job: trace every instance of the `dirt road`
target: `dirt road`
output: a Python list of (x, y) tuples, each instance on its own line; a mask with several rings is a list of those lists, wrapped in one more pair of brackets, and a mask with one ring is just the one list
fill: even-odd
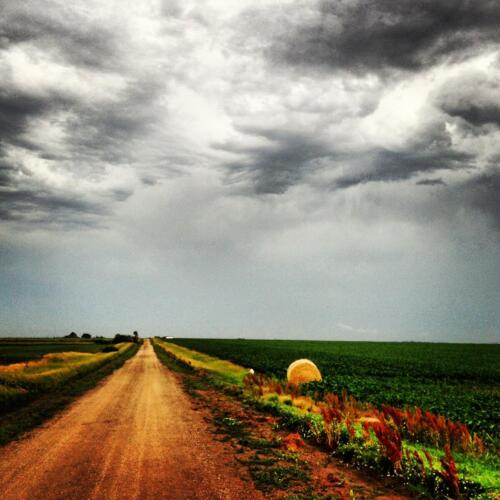
[(188, 499), (254, 499), (262, 497), (252, 488), (252, 483), (241, 480), (234, 456), (223, 444), (213, 439), (201, 417), (193, 408), (176, 379), (158, 360), (149, 342), (146, 342), (137, 355), (95, 389), (83, 396), (60, 415), (21, 440), (0, 449), (0, 498), (4, 500), (17, 499), (143, 499), (151, 498)]

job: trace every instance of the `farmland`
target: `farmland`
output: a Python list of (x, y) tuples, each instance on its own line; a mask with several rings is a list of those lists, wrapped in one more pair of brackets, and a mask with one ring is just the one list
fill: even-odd
[(13, 338), (11, 339), (0, 339), (0, 365), (36, 360), (42, 358), (45, 354), (71, 351), (74, 352), (83, 352), (96, 353), (101, 351), (104, 346), (100, 343), (93, 341), (66, 339), (28, 339)]
[(358, 400), (368, 402), (378, 406), (385, 404), (401, 407), (418, 407), (466, 424), (473, 430), (494, 438), (500, 427), (500, 345), (401, 343), (242, 340), (175, 339), (176, 344), (235, 362), (243, 366), (250, 367), (261, 373), (281, 378), (285, 376), (287, 366), (293, 361), (300, 358), (309, 358), (317, 364), (323, 375), (324, 381), (310, 384), (310, 391), (322, 394), (329, 392), (341, 394), (344, 389)]
[[(460, 370), (429, 356), (427, 345), (381, 344), (379, 350), (372, 344), (227, 340), (175, 339), (175, 344), (155, 341), (159, 347), (180, 361), (211, 375), (218, 387), (233, 373), (233, 378), (239, 373), (235, 365), (223, 366), (219, 357), (258, 370), (255, 374), (248, 372), (243, 381), (243, 388), (235, 392), (259, 408), (282, 417), (282, 425), (300, 432), (306, 438), (317, 442), (334, 456), (359, 468), (397, 478), (416, 492), (435, 497), (472, 498), (489, 498), (488, 493), (499, 492), (500, 486), (497, 427), (482, 426), (482, 432), (474, 432), (473, 427), (405, 400), (405, 392), (400, 390), (396, 405), (384, 398), (384, 390), (378, 390), (379, 399), (371, 404), (368, 392), (363, 400), (353, 397), (351, 386), (336, 384), (338, 375), (346, 377), (341, 382), (372, 377), (374, 383), (387, 377), (387, 386), (397, 390), (404, 386), (409, 393), (413, 381), (413, 401), (418, 400), (418, 391), (432, 392), (433, 385), (454, 384), (458, 391), (489, 388), (497, 398), (495, 352), (484, 351), (482, 366), (474, 372), (474, 360), (466, 357), (473, 352), (469, 346), (443, 346), (439, 351), (442, 356), (447, 348), (457, 356), (460, 351), (464, 359)], [(298, 387), (285, 381), (285, 370), (290, 361), (306, 356), (316, 361), (326, 375), (324, 380)], [(435, 392), (426, 395), (435, 401), (447, 394)], [(485, 414), (489, 422), (495, 422), (498, 416), (494, 412)], [(198, 351), (204, 352), (202, 367), (192, 363), (201, 356)], [(401, 386), (398, 377), (407, 379), (408, 385)], [(461, 410), (452, 397), (444, 403), (455, 402), (454, 409)], [(426, 352), (419, 361), (416, 354)], [(350, 362), (351, 370), (346, 374)]]
[(41, 422), (59, 408), (66, 405), (75, 396), (94, 385), (103, 377), (111, 372), (137, 351), (137, 345), (129, 342), (119, 343), (114, 346), (104, 345), (96, 342), (78, 341), (25, 340), (16, 342), (3, 340), (0, 344), (0, 352), (5, 360), (9, 359), (15, 361), (8, 364), (0, 364), (0, 414), (2, 421), (0, 428), (0, 443), (8, 441), (21, 432)]

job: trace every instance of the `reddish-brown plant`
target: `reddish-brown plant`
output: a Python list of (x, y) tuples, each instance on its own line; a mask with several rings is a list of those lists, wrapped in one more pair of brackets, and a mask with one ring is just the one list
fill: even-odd
[(442, 470), (438, 472), (441, 477), (443, 481), (449, 488), (455, 497), (460, 497), (460, 481), (457, 470), (455, 462), (451, 453), (450, 446), (447, 444), (444, 449), (445, 449), (445, 456), (441, 460)]

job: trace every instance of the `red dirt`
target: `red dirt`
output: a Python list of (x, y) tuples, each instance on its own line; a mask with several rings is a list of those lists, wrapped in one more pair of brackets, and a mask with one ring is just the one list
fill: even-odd
[[(293, 494), (299, 496), (304, 493), (307, 497), (313, 493), (318, 499), (324, 497), (345, 500), (352, 498), (351, 491), (357, 500), (369, 499), (380, 500), (405, 500), (413, 498), (405, 489), (391, 479), (378, 479), (364, 472), (351, 468), (317, 447), (310, 444), (301, 439), (297, 434), (277, 429), (280, 418), (263, 414), (243, 404), (237, 399), (212, 389), (204, 389), (196, 391), (200, 397), (195, 400), (200, 412), (205, 414), (207, 422), (211, 420), (211, 409), (215, 408), (248, 425), (254, 437), (272, 440), (277, 438), (281, 439), (282, 449), (288, 451), (296, 452), (298, 459), (308, 464), (310, 472), (310, 480), (291, 489), (285, 490), (275, 490), (266, 494), (266, 498), (286, 498)], [(240, 459), (250, 458), (254, 454), (254, 450), (250, 449), (243, 451), (238, 443), (232, 440), (233, 444), (238, 451)]]
[(146, 499), (150, 498), (193, 499), (262, 499), (261, 493), (255, 490), (244, 469), (236, 462), (232, 448), (217, 441), (210, 434), (201, 414), (196, 411), (174, 375), (160, 364), (150, 344), (147, 340), (138, 354), (96, 388), (83, 396), (63, 412), (19, 441), (0, 449), (0, 496), (1, 500), (40, 499)]

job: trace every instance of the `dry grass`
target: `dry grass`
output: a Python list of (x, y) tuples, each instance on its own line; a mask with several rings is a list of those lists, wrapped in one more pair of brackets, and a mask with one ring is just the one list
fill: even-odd
[(113, 359), (119, 356), (132, 347), (130, 343), (117, 344), (118, 351), (110, 353), (82, 353), (78, 352), (52, 353), (47, 354), (40, 360), (23, 363), (17, 363), (0, 367), (0, 386), (6, 386), (12, 388), (22, 388), (31, 390), (60, 383), (75, 376), (87, 373), (103, 365)]

